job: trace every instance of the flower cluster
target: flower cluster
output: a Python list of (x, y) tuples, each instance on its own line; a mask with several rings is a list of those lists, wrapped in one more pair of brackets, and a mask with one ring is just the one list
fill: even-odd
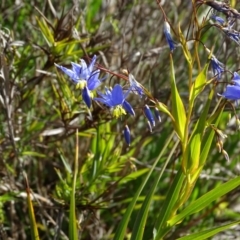
[[(135, 112), (131, 104), (126, 100), (131, 92), (142, 98), (144, 94), (144, 89), (142, 85), (136, 80), (132, 74), (128, 73), (129, 86), (123, 88), (120, 84), (116, 84), (113, 88), (109, 88), (105, 87), (105, 92), (97, 91), (96, 93), (97, 88), (102, 84), (103, 80), (99, 78), (100, 74), (100, 70), (95, 68), (96, 56), (94, 55), (89, 65), (82, 59), (80, 59), (80, 64), (75, 63), (71, 63), (72, 69), (69, 69), (61, 65), (55, 64), (55, 66), (65, 73), (77, 87), (81, 92), (82, 98), (88, 108), (91, 109), (92, 105), (92, 101), (97, 102), (109, 108), (114, 118), (118, 118), (123, 115), (130, 114), (131, 116), (135, 116)], [(155, 123), (153, 115), (149, 107), (146, 104), (143, 109), (145, 115), (148, 120), (148, 123), (150, 127), (150, 131), (152, 131), (152, 127), (154, 127)], [(130, 128), (126, 125), (124, 129), (124, 137), (128, 145), (130, 145)], [(155, 111), (155, 115), (158, 120), (161, 120), (159, 113), (156, 109)], [(94, 98), (93, 96), (97, 94)]]
[[(214, 13), (210, 16), (211, 19), (215, 21), (214, 27), (215, 26), (219, 29), (231, 40), (240, 45), (240, 34), (237, 30), (233, 29), (235, 23), (237, 19), (240, 19), (240, 13), (235, 9), (230, 7), (230, 5), (223, 2), (211, 1), (209, 1), (203, 2), (208, 5), (214, 9)], [(240, 98), (240, 77), (238, 73), (234, 71), (232, 81), (227, 85), (226, 90), (221, 94), (217, 94), (229, 100), (239, 100)], [(224, 65), (219, 61), (217, 59), (213, 54), (211, 54), (209, 49), (207, 49), (207, 50), (211, 57), (210, 58), (214, 76), (219, 80), (220, 80), (224, 71)], [(221, 13), (226, 16), (226, 20), (225, 20), (221, 17), (216, 15), (217, 12)]]
[(240, 45), (240, 32), (236, 31), (238, 30), (233, 29), (233, 27), (236, 21), (236, 19), (240, 19), (240, 13), (235, 9), (230, 7), (228, 4), (214, 1), (206, 1), (209, 3), (206, 3), (218, 12), (222, 13), (226, 16), (226, 20), (225, 20), (221, 17), (216, 15), (216, 13), (213, 13), (210, 18), (214, 20), (216, 22), (215, 26), (219, 29), (230, 39), (239, 45)]
[(100, 73), (100, 70), (94, 70), (93, 71), (96, 60), (96, 56), (94, 56), (91, 61), (88, 67), (86, 63), (83, 59), (80, 60), (80, 64), (72, 63), (71, 62), (72, 68), (72, 70), (69, 69), (65, 67), (55, 64), (56, 66), (62, 70), (65, 74), (69, 76), (73, 83), (75, 83), (82, 91), (82, 97), (88, 108), (92, 107), (91, 106), (92, 92), (93, 91), (100, 85), (102, 81), (99, 77)]

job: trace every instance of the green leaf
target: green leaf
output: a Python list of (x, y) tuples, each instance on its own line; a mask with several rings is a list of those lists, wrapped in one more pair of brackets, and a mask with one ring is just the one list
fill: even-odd
[(172, 139), (174, 135), (174, 131), (169, 137), (164, 145), (164, 146), (162, 150), (157, 158), (154, 163), (152, 167), (149, 171), (145, 178), (137, 190), (126, 210), (122, 219), (117, 229), (113, 239), (116, 240), (123, 240), (125, 236), (129, 220), (133, 210), (134, 210), (135, 205), (138, 200), (143, 189), (147, 183), (151, 175), (160, 159), (162, 155), (165, 151)]
[(40, 239), (39, 236), (35, 215), (30, 192), (31, 192), (28, 181), (27, 176), (24, 171), (24, 176), (26, 185), (27, 201), (28, 210), (30, 221), (31, 236), (32, 240), (38, 240)]
[(208, 239), (208, 238), (213, 236), (220, 232), (221, 232), (230, 228), (240, 223), (240, 221), (236, 221), (225, 225), (219, 226), (221, 227), (216, 227), (211, 229), (205, 230), (201, 232), (193, 233), (195, 234), (190, 234), (190, 235), (179, 238), (177, 239), (180, 240), (193, 240), (191, 239), (197, 240), (201, 240)]
[(178, 91), (177, 86), (176, 88), (175, 74), (172, 56), (170, 53), (170, 59), (171, 77), (171, 81), (172, 107), (172, 114), (175, 120), (175, 129), (181, 141), (183, 142), (184, 138), (185, 127), (186, 123), (186, 114), (184, 106), (181, 98)]
[(92, 1), (88, 1), (88, 4), (87, 9), (88, 7), (86, 19), (87, 29), (91, 29), (93, 27), (92, 23), (93, 25), (93, 19), (97, 14), (101, 6), (102, 2), (102, 0), (90, 0)]
[(181, 30), (180, 25), (179, 26), (179, 34), (180, 40), (183, 50), (185, 57), (188, 62), (189, 65), (192, 65), (192, 58), (190, 52), (189, 52), (186, 40)]
[(193, 104), (194, 101), (197, 96), (202, 92), (206, 85), (207, 77), (206, 75), (209, 63), (208, 65), (207, 63), (201, 72), (200, 72), (195, 81), (193, 84), (192, 89), (191, 87), (189, 102)]
[(163, 174), (164, 173), (167, 166), (168, 165), (171, 158), (179, 144), (179, 141), (176, 141), (176, 142), (169, 155), (168, 154), (168, 158), (165, 162), (159, 175), (155, 179), (155, 180), (150, 189), (146, 197), (138, 214), (134, 224), (134, 227), (131, 238), (132, 240), (137, 239), (142, 239), (145, 228), (146, 223), (149, 210), (151, 202), (154, 196), (154, 193)]
[[(205, 130), (207, 126), (207, 121), (206, 121), (214, 93), (215, 88), (212, 88), (209, 94), (207, 102), (201, 114), (199, 119), (195, 125), (194, 129), (190, 137), (189, 143), (187, 144), (187, 148), (184, 154), (183, 159), (182, 165), (185, 172), (187, 172), (191, 174), (195, 172), (195, 171), (203, 162), (203, 158), (202, 156), (203, 152), (199, 152), (203, 150), (202, 145), (202, 143), (204, 143), (204, 147), (207, 146), (209, 147), (205, 150), (207, 155), (209, 151), (212, 142), (212, 137), (207, 141), (203, 141), (203, 137)], [(201, 157), (199, 159), (199, 157), (201, 153)], [(194, 182), (194, 179), (190, 180)], [(206, 145), (206, 144), (210, 144), (210, 145)]]
[(70, 202), (69, 217), (69, 238), (72, 240), (78, 240), (77, 219), (76, 221), (76, 204), (75, 197), (76, 189), (76, 185), (78, 173), (78, 167), (79, 169), (78, 162), (78, 153), (79, 149), (78, 148), (79, 144), (78, 137), (78, 128), (76, 131), (76, 144), (75, 149), (76, 153), (75, 154), (74, 169), (72, 182), (72, 186)]
[(173, 226), (184, 219), (184, 218), (202, 210), (203, 209), (207, 207), (214, 201), (236, 188), (240, 185), (240, 177), (237, 177), (219, 186), (208, 192), (193, 202), (179, 213), (179, 214), (175, 216), (170, 220), (168, 222), (170, 226)]
[(157, 219), (156, 222), (154, 230), (154, 239), (158, 240), (159, 239), (160, 239), (168, 232), (170, 228), (167, 222), (170, 217), (175, 214), (175, 206), (178, 201), (178, 200), (182, 186), (185, 176), (183, 173), (181, 167), (180, 169), (175, 177), (173, 182), (168, 191), (167, 196), (163, 204)]
[(120, 184), (123, 184), (124, 182), (124, 184), (128, 182), (136, 179), (140, 176), (144, 174), (150, 170), (147, 168), (143, 168), (145, 169), (141, 169), (137, 171), (131, 173), (119, 181)]
[(43, 158), (47, 156), (44, 154), (39, 153), (31, 151), (25, 151), (21, 154), (23, 155), (28, 156), (30, 156), (40, 157)]
[[(201, 152), (200, 161), (200, 165), (203, 166), (208, 156), (209, 152), (210, 151), (214, 136), (215, 136), (215, 134), (214, 130), (211, 129), (204, 137), (202, 143), (203, 141), (203, 144)], [(222, 116), (222, 115), (224, 108), (219, 108), (217, 118), (214, 125), (217, 127), (219, 123)]]
[(46, 22), (43, 18), (39, 19), (40, 18), (36, 17), (37, 22), (40, 28), (41, 32), (49, 46), (53, 46), (55, 41), (54, 38), (52, 31), (51, 31)]

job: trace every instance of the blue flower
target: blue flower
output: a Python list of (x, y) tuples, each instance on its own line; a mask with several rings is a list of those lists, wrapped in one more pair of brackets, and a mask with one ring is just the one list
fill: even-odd
[(164, 21), (164, 26), (163, 30), (167, 41), (171, 52), (173, 52), (175, 48), (176, 48), (175, 43), (172, 38), (170, 30), (170, 26), (168, 22), (166, 21)]
[(132, 74), (129, 74), (129, 81), (131, 92), (132, 90), (135, 94), (136, 92), (141, 98), (144, 94), (144, 91), (140, 83), (138, 82), (137, 81)]
[(124, 137), (127, 144), (130, 145), (131, 140), (131, 136), (129, 127), (126, 125), (125, 124), (124, 133)]
[(88, 107), (89, 109), (91, 106), (91, 101), (92, 95), (91, 91), (95, 90), (101, 83), (103, 81), (99, 79), (100, 71), (101, 70), (93, 70), (96, 60), (96, 55), (94, 55), (89, 65), (87, 66), (86, 62), (82, 59), (80, 60), (80, 64), (75, 63), (71, 62), (72, 68), (73, 69), (69, 69), (64, 67), (57, 64), (55, 64), (58, 68), (62, 70), (65, 74), (69, 76), (72, 81), (81, 89), (82, 89), (82, 97), (84, 101)]
[(214, 14), (213, 14), (209, 17), (212, 19), (222, 25), (225, 23), (225, 20), (222, 18)]
[(224, 68), (222, 63), (219, 61), (217, 59), (214, 55), (212, 55), (210, 60), (214, 76), (216, 76), (218, 80), (221, 78), (222, 74), (223, 71), (224, 73)]
[(95, 101), (98, 101), (106, 105), (111, 108), (114, 108), (113, 112), (113, 116), (117, 118), (123, 114), (126, 114), (125, 110), (126, 111), (130, 114), (134, 116), (136, 114), (135, 113), (131, 105), (125, 100), (129, 93), (129, 91), (128, 91), (125, 93), (123, 93), (123, 91), (122, 87), (118, 84), (117, 83), (111, 91), (110, 90), (106, 88), (105, 93), (105, 94), (98, 92), (100, 98), (94, 98)]
[(144, 108), (144, 113), (150, 124), (154, 127), (155, 126), (155, 122), (154, 117), (151, 110), (148, 105), (145, 105)]
[(221, 28), (222, 30), (228, 37), (239, 45), (240, 45), (240, 33), (238, 31), (231, 29), (227, 27), (223, 27), (225, 28)]
[(227, 99), (232, 100), (239, 100), (240, 98), (240, 86), (236, 85), (227, 85), (225, 92), (221, 94), (217, 94), (224, 97)]

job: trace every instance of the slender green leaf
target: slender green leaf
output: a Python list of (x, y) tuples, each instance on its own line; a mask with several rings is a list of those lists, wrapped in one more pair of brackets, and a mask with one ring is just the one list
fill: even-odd
[(195, 98), (201, 93), (206, 85), (207, 79), (207, 75), (206, 75), (209, 63), (208, 65), (207, 63), (201, 72), (200, 72), (195, 81), (193, 84), (190, 94), (190, 97), (189, 102), (192, 103), (193, 103)]
[(179, 144), (179, 140), (178, 142), (177, 140), (169, 155), (167, 160), (165, 162), (160, 173), (157, 178), (156, 178), (147, 195), (138, 214), (137, 218), (134, 224), (134, 227), (131, 238), (132, 240), (137, 239), (142, 239), (145, 228), (145, 226), (147, 219), (148, 214), (151, 201), (153, 198), (154, 193), (161, 178), (170, 160), (176, 149)]
[(182, 220), (186, 217), (200, 211), (206, 207), (214, 201), (218, 199), (227, 193), (234, 189), (240, 185), (240, 177), (237, 177), (219, 186), (208, 192), (193, 202), (179, 213), (179, 214), (175, 216), (170, 220), (168, 222), (169, 225), (172, 226), (176, 224)]
[(169, 137), (164, 145), (163, 149), (162, 150), (157, 158), (154, 163), (152, 167), (149, 171), (145, 178), (137, 190), (124, 215), (118, 227), (114, 236), (114, 240), (123, 240), (125, 236), (128, 223), (133, 210), (138, 199), (142, 191), (149, 179), (152, 173), (160, 159), (162, 155), (165, 151), (167, 147), (172, 139), (174, 135), (174, 131)]
[(169, 226), (167, 222), (171, 216), (175, 214), (176, 209), (175, 208), (176, 203), (177, 203), (185, 176), (182, 171), (182, 169), (180, 169), (175, 177), (173, 182), (169, 189), (167, 196), (163, 204), (157, 219), (156, 222), (154, 229), (154, 239), (158, 240), (162, 238), (169, 230)]
[(171, 85), (172, 103), (172, 114), (175, 120), (176, 128), (177, 129), (175, 129), (181, 141), (183, 141), (184, 137), (185, 126), (186, 122), (186, 114), (184, 106), (181, 98), (179, 94), (178, 90), (176, 86), (175, 75), (173, 61), (172, 56), (170, 53), (170, 57), (171, 75)]
[(240, 224), (240, 221), (236, 221), (231, 223), (210, 229), (199, 232), (185, 236), (177, 239), (180, 240), (193, 240), (191, 239), (198, 240), (202, 240), (207, 239), (217, 234), (218, 233), (228, 229), (238, 224)]
[(69, 220), (69, 238), (72, 240), (78, 240), (77, 222), (76, 219), (76, 207), (75, 198), (76, 184), (78, 172), (78, 148), (79, 144), (78, 137), (78, 128), (76, 131), (76, 144), (75, 151), (76, 151), (75, 155), (74, 168), (72, 184), (71, 197), (70, 201)]
[(39, 236), (36, 220), (33, 206), (31, 198), (30, 190), (28, 181), (27, 176), (24, 172), (24, 176), (26, 184), (27, 200), (28, 211), (30, 220), (30, 222), (31, 236), (32, 240), (38, 240), (40, 239)]

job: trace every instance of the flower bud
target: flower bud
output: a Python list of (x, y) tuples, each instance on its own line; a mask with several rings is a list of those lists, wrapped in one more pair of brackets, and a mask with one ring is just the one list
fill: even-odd
[(125, 124), (124, 132), (124, 136), (125, 140), (128, 145), (129, 146), (130, 146), (131, 138), (130, 134), (130, 130), (128, 126), (126, 125)]
[(91, 99), (90, 92), (87, 87), (84, 87), (82, 91), (82, 97), (88, 108), (92, 107), (91, 106)]
[(155, 121), (151, 110), (148, 105), (145, 105), (144, 109), (144, 113), (146, 117), (150, 123), (153, 128), (155, 125)]
[(170, 49), (172, 53), (175, 48), (175, 44), (172, 38), (170, 30), (170, 26), (168, 22), (166, 21), (164, 21), (164, 26), (163, 30), (167, 41)]

